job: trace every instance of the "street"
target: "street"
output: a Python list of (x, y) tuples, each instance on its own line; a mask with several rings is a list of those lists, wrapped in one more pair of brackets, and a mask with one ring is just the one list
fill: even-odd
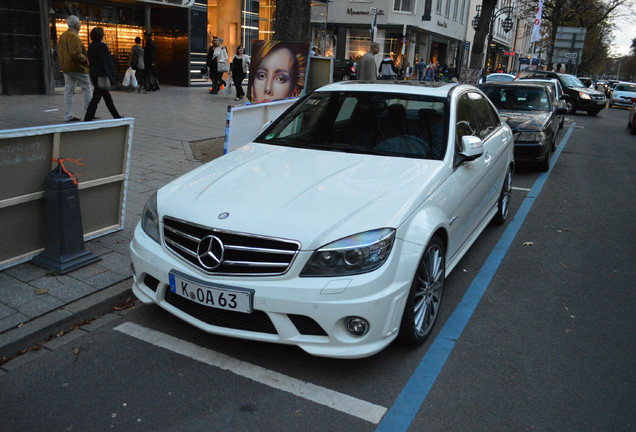
[(104, 430), (183, 431), (279, 430), (284, 431), (488, 431), (633, 431), (636, 427), (636, 388), (633, 284), (636, 247), (634, 176), (631, 162), (636, 160), (636, 139), (626, 129), (628, 109), (604, 109), (598, 116), (568, 115), (558, 138), (551, 171), (542, 174), (527, 166), (518, 165), (513, 180), (511, 216), (503, 227), (489, 226), (446, 280), (444, 298), (438, 322), (427, 342), (416, 349), (394, 343), (374, 357), (358, 360), (334, 360), (310, 356), (296, 347), (252, 342), (206, 334), (153, 305), (137, 304), (122, 311), (115, 311), (51, 341), (22, 361), (14, 360), (0, 377), (0, 421), (6, 431), (100, 431)]

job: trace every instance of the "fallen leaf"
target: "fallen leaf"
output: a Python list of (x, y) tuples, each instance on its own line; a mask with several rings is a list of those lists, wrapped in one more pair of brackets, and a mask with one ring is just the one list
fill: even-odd
[(45, 294), (49, 292), (49, 290), (45, 288), (41, 288), (43, 289), (35, 289), (34, 291), (36, 295), (40, 295)]
[(523, 246), (533, 246), (534, 244), (534, 242), (530, 241), (526, 242), (525, 243), (524, 241)]
[(565, 332), (567, 334), (571, 333), (573, 331), (570, 329), (566, 329)]
[(78, 356), (80, 351), (79, 348), (74, 348), (73, 351), (74, 355), (77, 356)]

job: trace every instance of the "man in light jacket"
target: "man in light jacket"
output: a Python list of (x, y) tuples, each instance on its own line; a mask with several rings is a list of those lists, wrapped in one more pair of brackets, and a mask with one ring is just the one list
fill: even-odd
[(65, 93), (65, 122), (82, 121), (73, 115), (73, 111), (75, 87), (79, 85), (82, 89), (84, 93), (84, 117), (91, 99), (93, 91), (89, 75), (89, 63), (85, 46), (78, 35), (81, 25), (79, 18), (75, 15), (71, 15), (67, 18), (68, 30), (61, 35), (58, 42), (58, 51), (61, 68), (63, 72), (65, 84), (64, 95)]
[(377, 77), (376, 69), (376, 65), (374, 56), (380, 51), (380, 44), (376, 42), (371, 43), (369, 51), (361, 57), (357, 67), (357, 77), (359, 81), (376, 81)]

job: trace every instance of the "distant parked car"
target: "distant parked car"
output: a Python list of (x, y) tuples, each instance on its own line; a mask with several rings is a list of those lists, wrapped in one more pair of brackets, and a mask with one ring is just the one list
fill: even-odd
[(357, 78), (356, 69), (357, 63), (352, 60), (334, 59), (333, 74), (333, 81), (356, 80)]
[[(533, 78), (531, 79), (524, 79), (523, 81), (531, 82), (544, 83), (549, 86), (550, 89), (554, 94), (557, 107), (563, 107), (567, 108), (565, 101), (565, 97), (563, 88), (558, 80), (553, 78), (538, 79), (540, 78)], [(558, 117), (559, 125), (559, 129), (563, 128), (565, 115), (560, 113), (557, 117)]]
[(559, 73), (550, 71), (526, 70), (519, 72), (515, 80), (530, 78), (554, 78), (559, 80), (564, 90), (567, 97), (565, 101), (568, 108), (568, 114), (575, 114), (577, 110), (585, 111), (590, 115), (595, 115), (605, 108), (606, 102), (606, 96), (601, 92), (587, 88), (578, 78), (572, 75)]
[[(515, 75), (504, 73), (493, 73), (488, 75), (487, 75), (485, 79), (485, 82), (506, 82), (513, 81), (515, 77)], [(483, 77), (480, 81), (482, 84), (484, 81)]]
[(631, 132), (632, 135), (636, 135), (636, 97), (632, 99), (632, 104), (631, 109), (628, 120), (628, 128), (630, 128)]
[(636, 83), (624, 82), (619, 82), (614, 88), (611, 94), (609, 101), (609, 107), (618, 106), (628, 107), (632, 106), (632, 98), (636, 97)]
[(559, 121), (558, 116), (565, 113), (567, 109), (563, 107), (557, 107), (553, 94), (544, 83), (533, 83), (524, 80), (505, 83), (486, 83), (478, 86), (488, 97), (498, 110), (500, 114), (512, 129), (515, 138), (514, 153), (515, 161), (535, 163), (537, 169), (543, 172), (548, 171), (550, 166), (551, 154), (556, 148), (556, 138), (559, 128)]

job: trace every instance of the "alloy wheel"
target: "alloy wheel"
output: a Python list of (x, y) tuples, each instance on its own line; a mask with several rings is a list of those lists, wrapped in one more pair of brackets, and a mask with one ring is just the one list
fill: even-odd
[(424, 337), (430, 332), (437, 317), (439, 310), (443, 288), (445, 266), (444, 263), (444, 253), (441, 245), (434, 243), (427, 250), (422, 262), (419, 273), (417, 276), (417, 284), (414, 295), (414, 325), (415, 331), (419, 337)]

